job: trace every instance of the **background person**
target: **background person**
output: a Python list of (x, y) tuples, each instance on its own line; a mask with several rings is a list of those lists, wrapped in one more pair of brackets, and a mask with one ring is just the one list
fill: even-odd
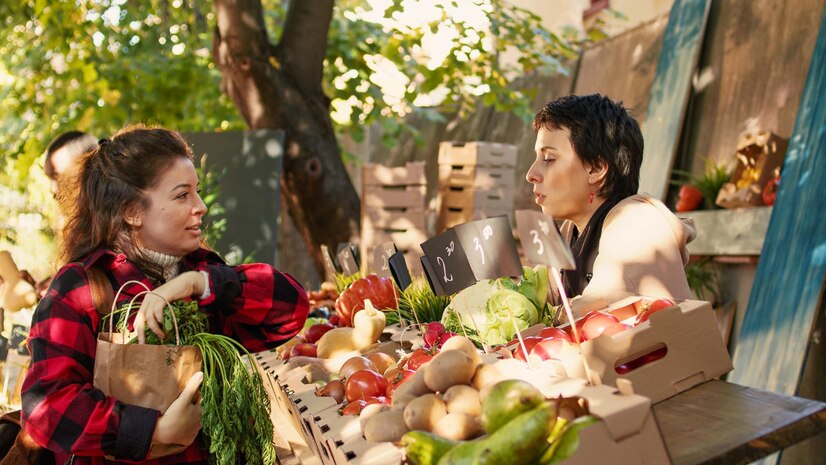
[[(142, 464), (208, 463), (208, 455), (197, 435), (200, 429), (200, 405), (191, 403), (203, 377), (196, 373), (178, 399), (164, 412), (121, 403), (93, 387), (93, 372), (97, 335), (101, 328), (101, 318), (94, 306), (87, 271), (95, 267), (107, 276), (115, 291), (128, 280), (139, 280), (170, 301), (186, 298), (195, 298), (208, 317), (211, 331), (233, 337), (252, 352), (273, 348), (292, 337), (303, 327), (309, 308), (306, 292), (291, 276), (263, 263), (231, 267), (202, 245), (202, 219), (207, 210), (198, 192), (198, 181), (190, 148), (176, 131), (138, 126), (123, 129), (110, 140), (102, 139), (98, 147), (82, 159), (73, 205), (63, 232), (61, 256), (66, 264), (57, 272), (47, 293), (35, 310), (29, 343), (33, 359), (23, 385), (23, 425), (34, 441), (54, 452), (58, 464), (75, 455), (74, 464), (105, 464), (104, 455)], [(144, 324), (162, 336), (159, 324), (165, 304), (159, 296), (147, 295), (135, 319), (135, 328), (142, 337)], [(145, 460), (152, 444), (174, 444), (191, 445), (184, 452), (155, 460)], [(116, 304), (123, 305), (144, 288), (129, 284)]]
[(544, 213), (558, 220), (563, 220), (562, 235), (573, 251), (577, 269), (564, 271), (563, 282), (577, 317), (630, 295), (641, 295), (662, 298), (687, 299), (691, 297), (684, 269), (689, 257), (686, 245), (696, 236), (692, 220), (680, 220), (660, 201), (645, 194), (638, 194), (640, 169), (643, 152), (643, 138), (638, 124), (621, 104), (598, 94), (583, 96), (567, 96), (549, 102), (534, 117), (533, 128), (537, 134), (535, 146), (536, 158), (526, 174), (527, 181), (532, 184), (536, 202)]

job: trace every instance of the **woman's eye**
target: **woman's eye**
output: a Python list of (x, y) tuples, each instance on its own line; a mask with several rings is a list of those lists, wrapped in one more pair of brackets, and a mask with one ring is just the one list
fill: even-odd
[(187, 197), (188, 196), (188, 192), (183, 192), (176, 197), (179, 199), (183, 199)]
[(542, 161), (545, 163), (549, 163), (554, 161), (555, 159), (547, 157), (545, 159), (544, 157)]

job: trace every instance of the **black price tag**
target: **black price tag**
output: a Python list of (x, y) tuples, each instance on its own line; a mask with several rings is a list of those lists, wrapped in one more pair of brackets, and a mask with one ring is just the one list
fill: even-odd
[(391, 274), (392, 277), (401, 291), (403, 291), (411, 284), (412, 280), (404, 256), (402, 252), (397, 252), (388, 258), (388, 263)]
[(523, 274), (522, 267), (508, 217), (504, 216), (498, 216), (462, 224), (455, 227), (456, 231), (476, 280), (489, 279), (495, 279), (506, 276), (517, 277)]
[(346, 243), (340, 246), (340, 249), (337, 255), (338, 261), (341, 266), (343, 274), (346, 276), (350, 276), (359, 272), (359, 265), (357, 261), (357, 253), (354, 245)]
[(449, 295), (460, 291), (476, 282), (474, 275), (455, 229), (450, 229), (420, 244), (425, 255), (423, 262), (427, 262), (424, 269), (429, 272), (429, 280), (432, 280), (431, 286), (437, 295)]
[(445, 291), (440, 284), (440, 281), (431, 267), (429, 262), (426, 256), (421, 256), (420, 259), (422, 266), (423, 273), (431, 289), (435, 295), (440, 296), (446, 295)]
[(515, 214), (517, 229), (526, 258), (536, 264), (544, 264), (561, 270), (565, 269), (570, 270), (575, 269), (575, 261), (569, 246), (564, 241), (553, 219), (539, 211), (531, 210), (517, 210)]
[(388, 262), (390, 257), (394, 255), (397, 251), (395, 244), (392, 241), (377, 245), (373, 250), (373, 272), (380, 277), (391, 277), (391, 270)]
[(336, 267), (335, 262), (331, 253), (329, 249), (325, 244), (320, 247), (327, 280), (334, 280), (335, 277), (338, 271)]

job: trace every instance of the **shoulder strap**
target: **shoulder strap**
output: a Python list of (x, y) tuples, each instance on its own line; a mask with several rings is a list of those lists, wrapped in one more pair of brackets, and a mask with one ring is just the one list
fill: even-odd
[(93, 305), (100, 315), (108, 315), (114, 299), (113, 289), (109, 280), (101, 269), (94, 265), (87, 270), (87, 275), (89, 279)]

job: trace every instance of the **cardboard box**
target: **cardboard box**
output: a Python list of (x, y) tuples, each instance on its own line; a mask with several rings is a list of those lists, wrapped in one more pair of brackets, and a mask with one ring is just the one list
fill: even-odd
[(779, 175), (788, 147), (788, 139), (782, 138), (770, 131), (759, 131), (754, 133), (745, 134), (738, 142), (736, 158), (737, 164), (731, 177), (731, 181), (723, 185), (718, 194), (715, 203), (719, 206), (725, 208), (739, 208), (765, 205), (762, 198), (762, 192), (768, 181)]
[(377, 185), (382, 186), (417, 185), (423, 185), (427, 184), (425, 173), (425, 161), (419, 162), (409, 162), (401, 167), (387, 167), (375, 164), (365, 164), (363, 167), (363, 182), (365, 186)]
[(453, 186), (474, 187), (481, 189), (493, 189), (497, 187), (510, 189), (514, 189), (516, 184), (514, 167), (494, 167), (474, 165), (439, 165), (439, 184), (441, 188)]
[[(620, 379), (628, 380), (636, 393), (649, 397), (655, 404), (711, 379), (717, 378), (733, 369), (730, 357), (721, 335), (711, 306), (708, 302), (688, 300), (653, 314), (648, 320), (635, 327), (613, 335), (603, 335), (581, 344), (581, 352), (591, 371), (597, 375), (602, 383), (616, 386)], [(633, 324), (635, 305), (642, 299), (638, 297), (621, 300), (605, 310), (627, 323)], [(621, 374), (617, 372), (617, 367), (658, 351), (661, 356), (664, 349), (666, 353), (660, 358)], [(587, 379), (587, 374), (581, 359), (572, 358), (564, 361), (569, 376)]]
[(517, 148), (514, 144), (509, 144), (486, 142), (463, 142), (452, 141), (448, 142), (440, 142), (439, 149), (438, 163), (446, 165), (472, 165), (495, 166), (504, 166), (515, 167), (517, 158)]
[(408, 186), (365, 186), (362, 198), (362, 205), (365, 207), (396, 208), (412, 208), (424, 207), (425, 203), (426, 186)]

